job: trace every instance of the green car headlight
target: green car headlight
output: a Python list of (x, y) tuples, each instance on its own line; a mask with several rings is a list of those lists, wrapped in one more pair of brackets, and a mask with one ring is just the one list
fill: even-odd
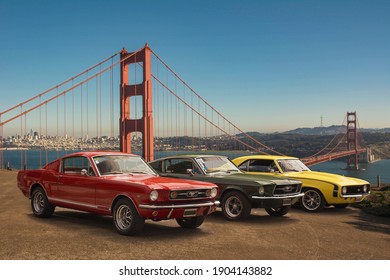
[(260, 186), (258, 191), (260, 195), (264, 195), (265, 191), (264, 186)]

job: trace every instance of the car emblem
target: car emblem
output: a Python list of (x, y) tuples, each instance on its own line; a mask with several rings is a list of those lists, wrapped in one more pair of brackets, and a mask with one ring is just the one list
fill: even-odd
[(289, 192), (292, 191), (292, 186), (285, 186), (284, 189), (285, 192)]
[(198, 191), (188, 191), (187, 193), (187, 197), (197, 197), (198, 195)]

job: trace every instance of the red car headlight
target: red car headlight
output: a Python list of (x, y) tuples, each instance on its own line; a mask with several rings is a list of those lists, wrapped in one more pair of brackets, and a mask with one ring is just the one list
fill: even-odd
[(153, 190), (150, 194), (150, 200), (152, 201), (156, 201), (158, 198), (158, 191), (157, 190)]
[(213, 198), (217, 196), (217, 188), (213, 188), (211, 189), (206, 191), (206, 196), (209, 197)]

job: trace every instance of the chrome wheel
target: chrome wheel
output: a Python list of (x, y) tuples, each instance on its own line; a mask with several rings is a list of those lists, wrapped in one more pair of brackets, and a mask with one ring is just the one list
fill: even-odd
[(41, 192), (37, 192), (34, 196), (33, 201), (33, 210), (38, 214), (42, 214), (45, 208), (45, 202), (43, 194)]
[(130, 208), (126, 205), (120, 205), (117, 210), (115, 217), (117, 224), (117, 225), (121, 230), (125, 230), (129, 228), (131, 226), (133, 218), (132, 215)]
[(222, 203), (222, 205), (221, 205), (223, 213), (227, 219), (232, 220), (240, 220), (245, 219), (250, 215), (251, 209), (251, 205), (248, 199), (245, 195), (238, 191), (231, 191), (223, 196)]
[(31, 207), (34, 215), (43, 218), (49, 217), (54, 213), (55, 207), (54, 205), (50, 204), (46, 195), (43, 189), (39, 187), (33, 190), (31, 197)]
[(233, 196), (228, 198), (225, 203), (225, 207), (227, 214), (231, 217), (235, 217), (239, 216), (242, 211), (243, 206), (241, 200), (236, 197)]
[(145, 220), (138, 213), (136, 209), (131, 200), (124, 198), (120, 198), (116, 203), (113, 210), (113, 222), (118, 232), (123, 235), (134, 235), (139, 233), (143, 228)]
[(324, 208), (325, 204), (322, 194), (317, 190), (313, 189), (309, 189), (304, 191), (304, 195), (302, 198), (302, 205), (306, 211), (313, 211), (313, 212), (322, 210)]

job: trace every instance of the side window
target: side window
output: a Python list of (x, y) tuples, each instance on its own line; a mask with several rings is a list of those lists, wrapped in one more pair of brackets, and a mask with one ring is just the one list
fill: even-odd
[(87, 157), (71, 157), (63, 160), (62, 167), (62, 172), (66, 174), (69, 174), (82, 175), (81, 172), (84, 168), (88, 173), (87, 174), (91, 176), (95, 176), (95, 174), (92, 167)]
[(248, 162), (250, 161), (247, 161), (238, 166), (239, 169), (245, 172), (248, 171)]
[(273, 161), (271, 160), (251, 160), (248, 167), (248, 171), (251, 172), (273, 172), (274, 170), (273, 165)]
[(162, 161), (155, 161), (157, 162), (150, 163), (150, 165), (154, 170), (158, 172), (162, 172)]
[(199, 169), (194, 167), (193, 162), (191, 159), (167, 159), (169, 160), (165, 160), (165, 172), (168, 173), (187, 174), (188, 174), (188, 170), (192, 170), (192, 172), (197, 173), (199, 173)]

